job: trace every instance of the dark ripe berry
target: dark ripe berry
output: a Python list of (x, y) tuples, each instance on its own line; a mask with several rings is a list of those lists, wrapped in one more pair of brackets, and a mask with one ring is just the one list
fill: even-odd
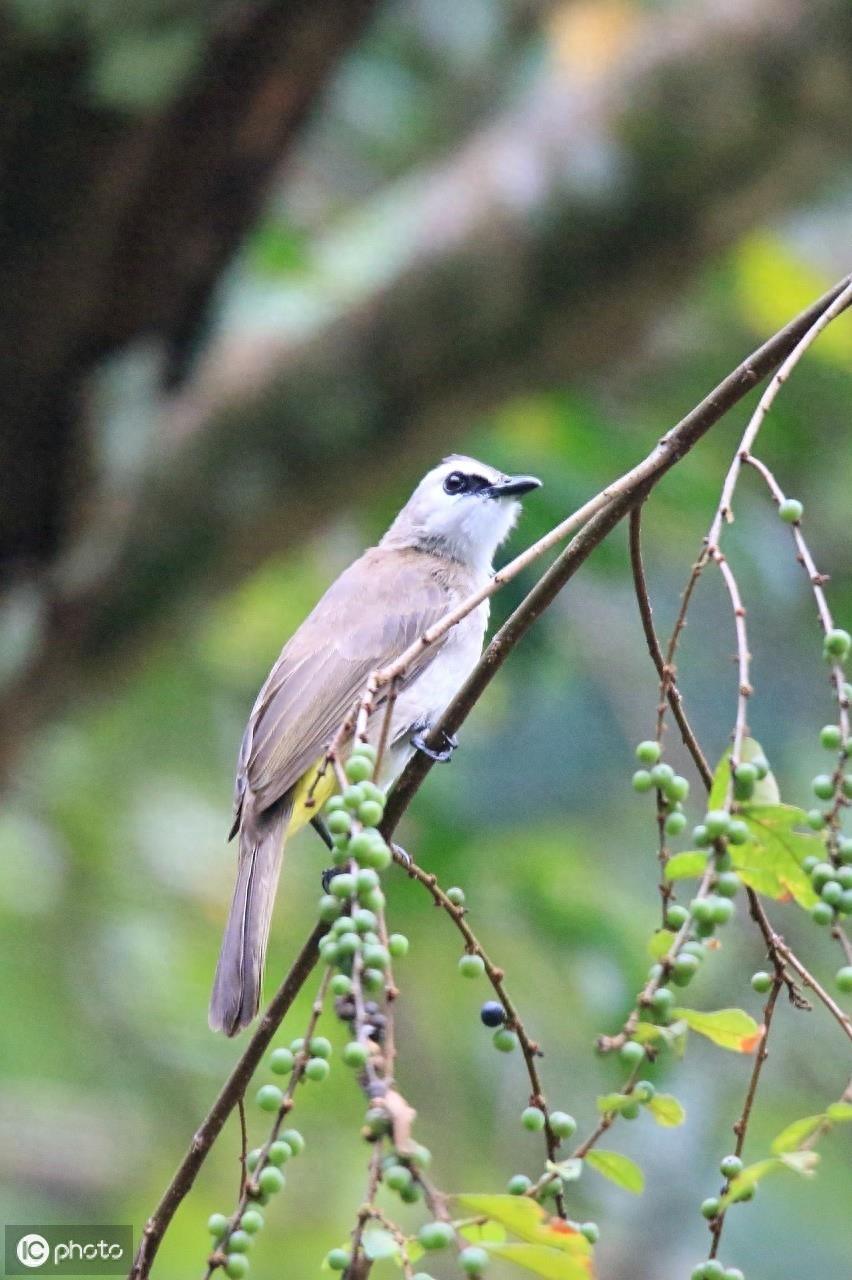
[(803, 513), (803, 507), (801, 502), (793, 498), (786, 498), (779, 503), (778, 511), (782, 520), (790, 524), (794, 524), (800, 521)]
[(633, 1068), (645, 1059), (645, 1049), (639, 1042), (628, 1040), (619, 1051), (619, 1058), (624, 1065)]
[(635, 791), (640, 794), (646, 793), (652, 789), (654, 784), (651, 774), (646, 770), (642, 769), (637, 771), (633, 774), (632, 781), (632, 786)]
[(208, 1230), (215, 1239), (221, 1239), (225, 1234), (229, 1226), (229, 1221), (227, 1217), (220, 1213), (213, 1213), (208, 1220)]
[(459, 1262), (466, 1274), (473, 1276), (481, 1276), (487, 1267), (489, 1262), (489, 1254), (479, 1246), (469, 1246), (462, 1249), (459, 1255)]
[(651, 740), (646, 740), (639, 743), (635, 750), (636, 759), (643, 765), (653, 765), (657, 763), (660, 758), (661, 752), (661, 748), (658, 742)]
[(825, 636), (824, 647), (826, 654), (831, 657), (843, 659), (847, 656), (852, 645), (852, 638), (847, 631), (836, 628), (829, 631)]
[(406, 935), (399, 933), (392, 933), (388, 939), (388, 948), (390, 955), (397, 959), (406, 956), (409, 951), (409, 940)]
[(462, 907), (465, 903), (465, 894), (463, 889), (457, 886), (453, 886), (446, 890), (446, 897), (454, 907)]
[(820, 742), (824, 749), (831, 750), (838, 750), (842, 743), (842, 734), (840, 728), (835, 724), (827, 724), (822, 729), (820, 733)]
[(336, 1248), (329, 1251), (326, 1257), (325, 1262), (330, 1270), (340, 1272), (345, 1271), (349, 1264), (350, 1258), (350, 1254), (348, 1250), (341, 1248)]
[(834, 794), (834, 785), (832, 777), (827, 774), (821, 774), (814, 777), (812, 781), (812, 789), (815, 795), (821, 799), (828, 800), (832, 798)]
[(305, 1147), (305, 1140), (299, 1131), (295, 1129), (289, 1129), (280, 1135), (281, 1140), (287, 1143), (291, 1150), (294, 1156), (301, 1154)]
[(235, 1230), (228, 1239), (227, 1248), (229, 1252), (238, 1253), (244, 1253), (248, 1251), (251, 1246), (252, 1242), (250, 1234), (243, 1230)]
[(284, 1096), (282, 1090), (276, 1086), (269, 1084), (261, 1087), (256, 1096), (256, 1101), (261, 1110), (269, 1112), (274, 1112), (279, 1109), (283, 1101)]
[(257, 1180), (260, 1191), (270, 1195), (279, 1191), (285, 1186), (285, 1180), (284, 1176), (277, 1167), (267, 1165), (260, 1173)]
[(740, 887), (741, 882), (739, 877), (736, 872), (732, 871), (724, 872), (717, 876), (714, 886), (715, 892), (725, 898), (734, 898)]
[(666, 913), (666, 923), (669, 928), (678, 931), (689, 918), (689, 910), (676, 902), (668, 906)]
[(701, 1212), (703, 1216), (709, 1220), (714, 1218), (718, 1215), (720, 1208), (720, 1201), (718, 1197), (711, 1197), (704, 1200), (701, 1205)]
[(600, 1233), (598, 1225), (594, 1222), (590, 1221), (580, 1225), (579, 1231), (589, 1243), (594, 1245), (598, 1241)]
[(505, 1027), (500, 1027), (494, 1032), (493, 1041), (495, 1048), (502, 1052), (508, 1053), (514, 1051), (518, 1046), (518, 1038), (515, 1032)]
[(525, 1128), (532, 1132), (540, 1132), (545, 1128), (546, 1120), (545, 1114), (540, 1108), (531, 1106), (525, 1109), (522, 1113), (522, 1123)]
[(441, 1249), (446, 1247), (453, 1241), (454, 1233), (452, 1226), (448, 1223), (439, 1220), (423, 1224), (418, 1233), (418, 1239), (423, 1248), (428, 1251)]
[(524, 1195), (532, 1186), (532, 1180), (524, 1174), (516, 1174), (511, 1177), (507, 1185), (507, 1192), (512, 1195)]
[(671, 813), (666, 817), (664, 825), (666, 834), (672, 837), (676, 837), (680, 835), (687, 825), (687, 820), (685, 815), (680, 811), (676, 811)]
[(550, 1113), (549, 1119), (550, 1127), (555, 1136), (561, 1139), (566, 1139), (571, 1137), (576, 1131), (577, 1127), (577, 1123), (573, 1116), (562, 1111), (554, 1111)]
[(852, 965), (847, 965), (839, 969), (835, 978), (836, 985), (841, 992), (846, 993), (852, 992)]
[(459, 972), (463, 977), (470, 978), (476, 978), (482, 975), (485, 971), (485, 965), (481, 956), (474, 954), (463, 954), (458, 963)]
[(740, 819), (733, 819), (730, 824), (728, 832), (728, 840), (731, 845), (739, 846), (745, 844), (750, 837), (749, 829), (746, 823)]
[(834, 914), (832, 907), (824, 901), (820, 901), (810, 910), (811, 918), (814, 923), (820, 926), (827, 926), (832, 922)]
[(773, 980), (770, 974), (765, 971), (758, 971), (751, 976), (751, 985), (754, 991), (759, 994), (764, 994), (768, 993), (772, 986)]
[(681, 987), (688, 985), (698, 970), (701, 962), (695, 955), (688, 953), (681, 953), (674, 961), (671, 972), (671, 980), (676, 986)]
[(278, 1167), (286, 1163), (292, 1156), (293, 1152), (289, 1145), (285, 1142), (279, 1139), (274, 1142), (270, 1145), (267, 1157), (268, 1161), (274, 1166)]
[(243, 1214), (241, 1220), (241, 1227), (252, 1236), (261, 1230), (264, 1224), (263, 1216), (256, 1210), (252, 1209), (248, 1209)]
[(741, 1159), (734, 1154), (730, 1154), (722, 1159), (719, 1166), (721, 1175), (729, 1180), (736, 1176), (742, 1171), (743, 1163)]
[(242, 1277), (246, 1276), (249, 1270), (249, 1261), (242, 1253), (235, 1253), (228, 1256), (224, 1266), (225, 1274), (232, 1280), (242, 1280)]
[(501, 1026), (505, 1020), (505, 1011), (502, 1005), (496, 1001), (487, 1001), (482, 1006), (480, 1012), (480, 1018), (484, 1025), (492, 1028)]

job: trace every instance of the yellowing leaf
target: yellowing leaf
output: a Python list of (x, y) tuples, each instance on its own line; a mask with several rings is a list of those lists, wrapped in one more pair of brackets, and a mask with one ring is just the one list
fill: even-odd
[(507, 1238), (505, 1228), (499, 1223), (490, 1218), (485, 1220), (468, 1223), (458, 1226), (459, 1233), (467, 1240), (474, 1244), (501, 1243)]
[(827, 1116), (833, 1122), (847, 1122), (852, 1121), (852, 1102), (840, 1101), (831, 1104), (827, 1109)]
[(632, 1038), (643, 1044), (659, 1042), (671, 1049), (677, 1056), (682, 1057), (686, 1046), (687, 1027), (683, 1021), (675, 1021), (664, 1027), (649, 1022), (639, 1022), (632, 1033)]
[(656, 1094), (645, 1107), (652, 1114), (657, 1123), (664, 1127), (676, 1127), (682, 1124), (686, 1118), (686, 1114), (682, 1105), (673, 1095), (663, 1094)]
[(820, 1159), (819, 1153), (805, 1150), (785, 1153), (780, 1156), (780, 1161), (783, 1166), (802, 1176), (813, 1177)]
[(697, 850), (681, 852), (670, 858), (666, 865), (665, 872), (665, 878), (670, 881), (686, 878), (699, 877), (703, 874), (707, 864), (708, 856), (706, 852)]
[(548, 1280), (589, 1280), (593, 1276), (591, 1257), (574, 1256), (543, 1244), (521, 1243), (505, 1243), (486, 1246), (491, 1255), (511, 1262)]
[(741, 815), (749, 830), (749, 840), (743, 844), (729, 846), (732, 862), (744, 881), (758, 891), (777, 898), (792, 897), (804, 908), (810, 908), (818, 900), (809, 877), (802, 868), (803, 860), (810, 856), (825, 858), (825, 841), (821, 834), (796, 830), (806, 824), (806, 814), (800, 808), (783, 804), (759, 805), (750, 803), (741, 807)]
[(586, 1162), (611, 1181), (634, 1194), (640, 1194), (644, 1188), (644, 1175), (640, 1167), (624, 1154), (592, 1148), (585, 1157)]
[(765, 1029), (743, 1010), (737, 1009), (726, 1009), (710, 1012), (705, 1012), (684, 1008), (675, 1008), (672, 1015), (684, 1022), (693, 1030), (709, 1039), (722, 1047), (737, 1052), (752, 1053), (761, 1040)]
[(794, 1151), (826, 1120), (826, 1112), (797, 1119), (781, 1131), (771, 1143), (771, 1149), (774, 1154), (779, 1155), (783, 1153)]
[(615, 1092), (597, 1097), (596, 1104), (598, 1111), (604, 1114), (612, 1112), (620, 1113), (624, 1109), (636, 1104), (636, 1099), (628, 1095)]
[(591, 1247), (586, 1239), (574, 1228), (560, 1219), (549, 1219), (543, 1207), (528, 1197), (499, 1194), (465, 1194), (455, 1197), (463, 1207), (478, 1216), (483, 1216), (501, 1224), (510, 1233), (529, 1243), (542, 1244), (574, 1254), (589, 1255)]

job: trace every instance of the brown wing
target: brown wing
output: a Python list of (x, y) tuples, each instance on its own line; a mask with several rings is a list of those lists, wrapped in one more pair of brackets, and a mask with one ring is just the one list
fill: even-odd
[[(290, 789), (327, 746), (374, 670), (392, 661), (453, 606), (454, 601), (436, 574), (434, 558), (418, 551), (372, 548), (339, 577), (282, 651), (256, 701), (240, 750), (236, 800), (238, 814), (247, 785), (256, 798), (256, 811), (265, 810)], [(441, 641), (416, 659), (406, 676), (408, 682), (429, 664), (443, 645)]]

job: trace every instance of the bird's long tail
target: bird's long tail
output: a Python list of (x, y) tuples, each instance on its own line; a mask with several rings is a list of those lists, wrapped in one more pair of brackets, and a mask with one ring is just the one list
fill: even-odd
[(259, 1008), (264, 961), (287, 829), (293, 801), (289, 796), (253, 820), (244, 814), (239, 834), (239, 861), (237, 879), (218, 961), (209, 1008), (208, 1020), (211, 1028), (232, 1036), (251, 1022)]

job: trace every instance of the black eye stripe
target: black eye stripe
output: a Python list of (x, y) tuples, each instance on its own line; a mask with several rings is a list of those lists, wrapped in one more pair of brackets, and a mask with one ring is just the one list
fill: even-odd
[(467, 475), (459, 471), (453, 471), (445, 479), (443, 487), (447, 494), (454, 495), (469, 493), (477, 493), (489, 487), (491, 483), (488, 479), (479, 475)]

